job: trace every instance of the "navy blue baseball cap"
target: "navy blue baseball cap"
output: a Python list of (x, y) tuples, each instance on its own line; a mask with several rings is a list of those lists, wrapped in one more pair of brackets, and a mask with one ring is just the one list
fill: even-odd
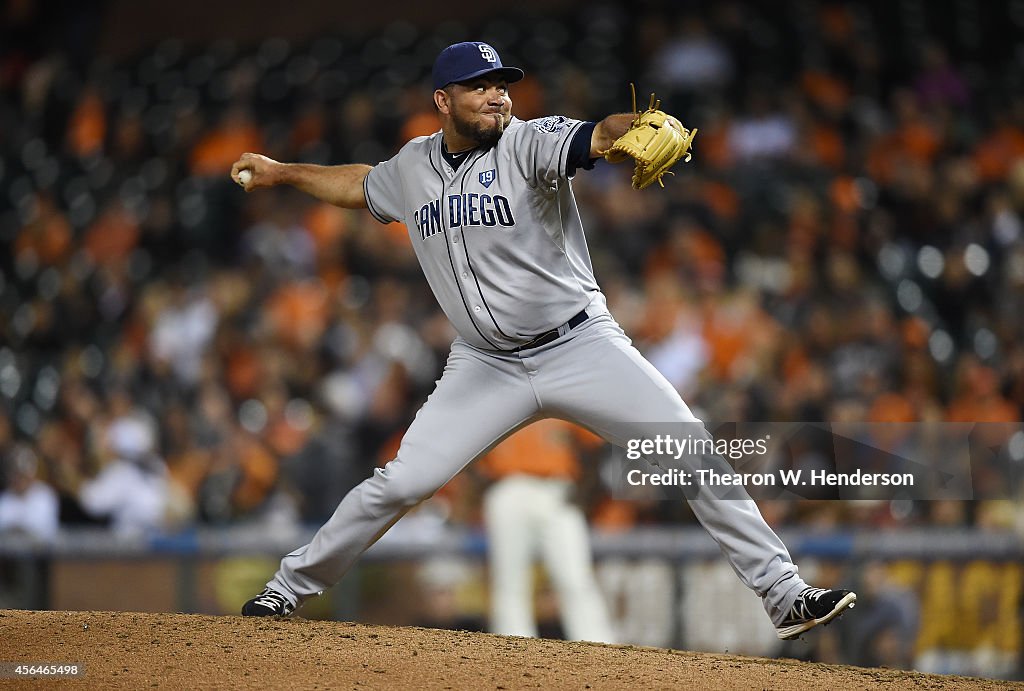
[(524, 72), (520, 68), (503, 66), (497, 51), (488, 44), (481, 42), (461, 42), (449, 46), (440, 53), (435, 61), (432, 72), (434, 89), (442, 89), (449, 84), (463, 82), (487, 74), (497, 72), (510, 84), (524, 78)]

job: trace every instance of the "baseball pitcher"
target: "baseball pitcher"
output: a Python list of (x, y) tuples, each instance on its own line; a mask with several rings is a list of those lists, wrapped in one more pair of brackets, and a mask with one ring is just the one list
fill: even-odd
[[(667, 422), (700, 423), (668, 381), (640, 354), (610, 314), (595, 278), (571, 182), (578, 169), (590, 169), (598, 159), (635, 161), (633, 183), (638, 189), (661, 179), (678, 160), (687, 159), (694, 134), (652, 101), (645, 113), (613, 114), (595, 123), (557, 116), (525, 121), (512, 117), (509, 85), (523, 78), (523, 70), (503, 65), (496, 50), (484, 42), (462, 42), (444, 48), (433, 65), (434, 102), (442, 124), (441, 132), (411, 140), (394, 157), (375, 166), (357, 164), (330, 166), (282, 163), (247, 152), (232, 166), (231, 177), (248, 191), (285, 184), (343, 208), (367, 208), (380, 223), (404, 222), (427, 281), (458, 334), (441, 377), (404, 437), (396, 458), (348, 493), (310, 542), (285, 556), (262, 592), (243, 606), (243, 616), (288, 615), (304, 601), (333, 586), (362, 554), (404, 514), (430, 496), (467, 465), (517, 429), (540, 418), (556, 417), (577, 423), (621, 447), (630, 439), (653, 437)], [(695, 514), (717, 543), (742, 582), (759, 595), (781, 638), (793, 638), (844, 613), (857, 600), (853, 592), (808, 587), (783, 544), (765, 522), (753, 501), (698, 496), (690, 502)]]

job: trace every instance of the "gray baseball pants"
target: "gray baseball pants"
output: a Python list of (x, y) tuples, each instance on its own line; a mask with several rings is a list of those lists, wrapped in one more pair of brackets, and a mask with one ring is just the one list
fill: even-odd
[[(516, 353), (497, 353), (481, 350), (456, 339), (441, 378), (405, 434), (396, 458), (349, 492), (309, 544), (285, 556), (268, 586), (299, 603), (337, 583), (362, 553), (408, 511), (433, 494), (462, 469), (515, 430), (541, 417), (559, 417), (589, 428), (613, 444), (624, 447), (630, 438), (650, 438), (665, 432), (665, 422), (698, 422), (675, 389), (633, 346), (618, 324), (607, 314), (595, 316), (549, 345)], [(773, 623), (779, 624), (805, 585), (784, 544), (765, 522), (753, 500), (698, 498), (689, 501), (700, 523), (715, 540), (742, 582), (760, 596)]]

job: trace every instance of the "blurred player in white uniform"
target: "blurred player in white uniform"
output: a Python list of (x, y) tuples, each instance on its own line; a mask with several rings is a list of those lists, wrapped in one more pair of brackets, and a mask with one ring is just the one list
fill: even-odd
[(538, 637), (538, 626), (534, 608), (534, 562), (539, 557), (557, 596), (563, 631), (568, 639), (616, 643), (607, 607), (595, 578), (585, 515), (574, 499), (576, 482), (580, 473), (577, 434), (582, 431), (562, 421), (547, 419), (535, 423), (508, 438), (481, 461), (481, 470), (495, 481), (484, 493), (483, 512), (488, 541), (491, 617), (490, 631), (499, 634)]

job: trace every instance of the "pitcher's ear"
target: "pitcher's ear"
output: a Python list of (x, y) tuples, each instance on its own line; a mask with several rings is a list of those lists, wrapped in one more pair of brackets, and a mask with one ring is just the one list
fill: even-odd
[(433, 97), (435, 108), (440, 112), (446, 114), (450, 114), (450, 95), (445, 89), (438, 89), (434, 91)]

